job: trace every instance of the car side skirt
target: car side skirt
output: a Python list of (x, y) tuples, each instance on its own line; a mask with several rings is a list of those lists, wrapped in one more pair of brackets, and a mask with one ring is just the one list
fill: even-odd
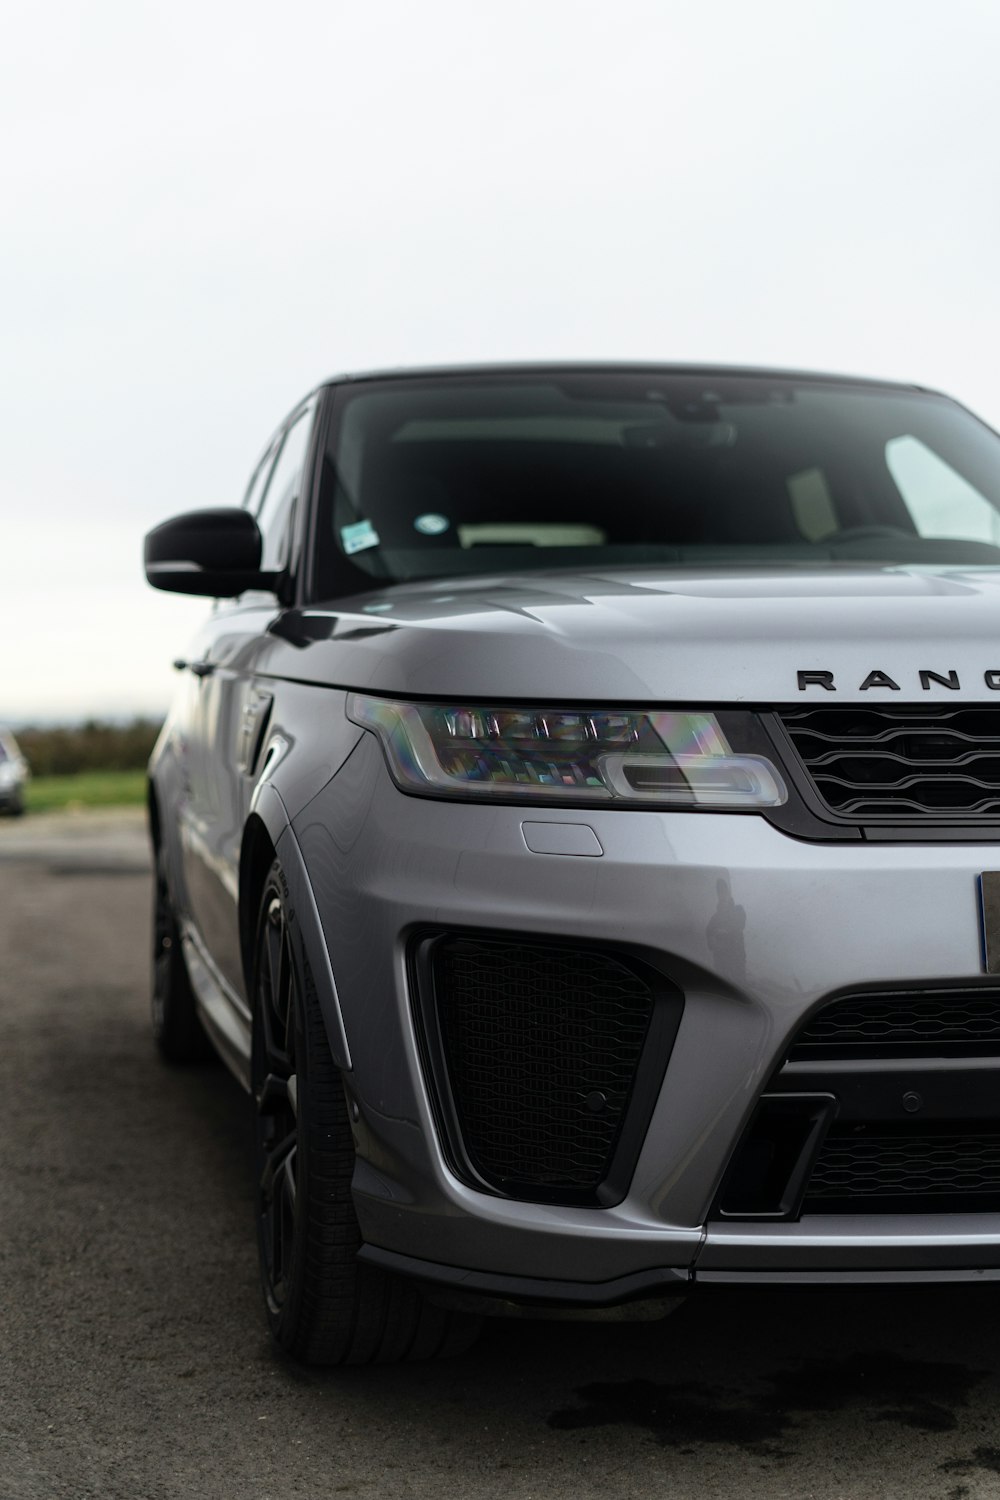
[(247, 1091), (250, 1087), (251, 1021), (249, 1009), (223, 977), (208, 954), (190, 920), (181, 920), (181, 944), (187, 970), (195, 996), (200, 1019), (225, 1064)]

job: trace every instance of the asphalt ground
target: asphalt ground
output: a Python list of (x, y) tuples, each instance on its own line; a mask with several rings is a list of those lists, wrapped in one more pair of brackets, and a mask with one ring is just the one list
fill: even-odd
[(1000, 1496), (1000, 1291), (989, 1286), (898, 1292), (704, 1292), (662, 1323), (622, 1326), (492, 1322), (473, 1353), (444, 1364), (338, 1371), (297, 1369), (274, 1352), (262, 1321), (253, 1242), (246, 1102), (223, 1068), (173, 1071), (155, 1058), (147, 1028), (148, 858), (139, 817), (108, 814), (0, 823), (0, 1497), (4, 1500), (167, 1500), (282, 1500), (286, 1497), (575, 1497), (769, 1497), (975, 1499)]

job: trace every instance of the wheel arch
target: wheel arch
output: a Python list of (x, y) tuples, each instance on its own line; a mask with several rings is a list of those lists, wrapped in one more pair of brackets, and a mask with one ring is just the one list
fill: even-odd
[(259, 786), (244, 830), (239, 865), (239, 932), (241, 957), (248, 998), (253, 992), (253, 972), (257, 917), (265, 880), (275, 858), (280, 861), (294, 918), (293, 933), (308, 958), (312, 977), (315, 982), (334, 1060), (343, 1071), (351, 1071), (352, 1062), (327, 939), (304, 857), (280, 795), (268, 781)]

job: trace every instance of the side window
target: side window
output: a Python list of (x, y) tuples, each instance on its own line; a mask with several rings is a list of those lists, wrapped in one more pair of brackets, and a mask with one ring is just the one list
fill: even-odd
[(933, 450), (910, 434), (890, 440), (886, 446), (886, 463), (920, 536), (978, 541), (1000, 546), (1000, 514), (984, 496)]
[(276, 444), (272, 443), (259, 463), (252, 476), (242, 502), (242, 507), (256, 515), (263, 492), (274, 461), (276, 449)]
[(316, 403), (311, 401), (295, 418), (286, 432), (257, 514), (257, 520), (263, 536), (262, 568), (266, 571), (279, 571), (287, 565), (291, 528), (295, 505), (300, 493), (303, 471)]

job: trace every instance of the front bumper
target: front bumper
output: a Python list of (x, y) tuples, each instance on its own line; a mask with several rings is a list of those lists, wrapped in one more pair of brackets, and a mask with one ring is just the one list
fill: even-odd
[[(1000, 867), (1000, 845), (810, 844), (787, 837), (756, 815), (526, 809), (458, 804), (403, 795), (393, 786), (375, 738), (366, 734), (341, 771), (294, 821), (331, 955), (353, 1068), (344, 1081), (356, 1118), (355, 1200), (365, 1242), (378, 1249), (468, 1273), (591, 1284), (660, 1271), (739, 1279), (743, 1275), (794, 1280), (803, 1275), (961, 1275), (1000, 1267), (1000, 1213), (806, 1216), (793, 1223), (717, 1222), (712, 1209), (727, 1166), (757, 1102), (803, 1022), (830, 994), (875, 986), (983, 983), (977, 881), (982, 869)], [(408, 990), (407, 951), (413, 934), (427, 927), (570, 938), (645, 953), (685, 994), (685, 1007), (670, 1060), (626, 1196), (611, 1208), (568, 1207), (496, 1197), (458, 1180), (439, 1141)], [(580, 848), (577, 854), (531, 852), (534, 845)], [(563, 825), (548, 833), (521, 829), (526, 824)], [(592, 840), (564, 830), (590, 828)]]

